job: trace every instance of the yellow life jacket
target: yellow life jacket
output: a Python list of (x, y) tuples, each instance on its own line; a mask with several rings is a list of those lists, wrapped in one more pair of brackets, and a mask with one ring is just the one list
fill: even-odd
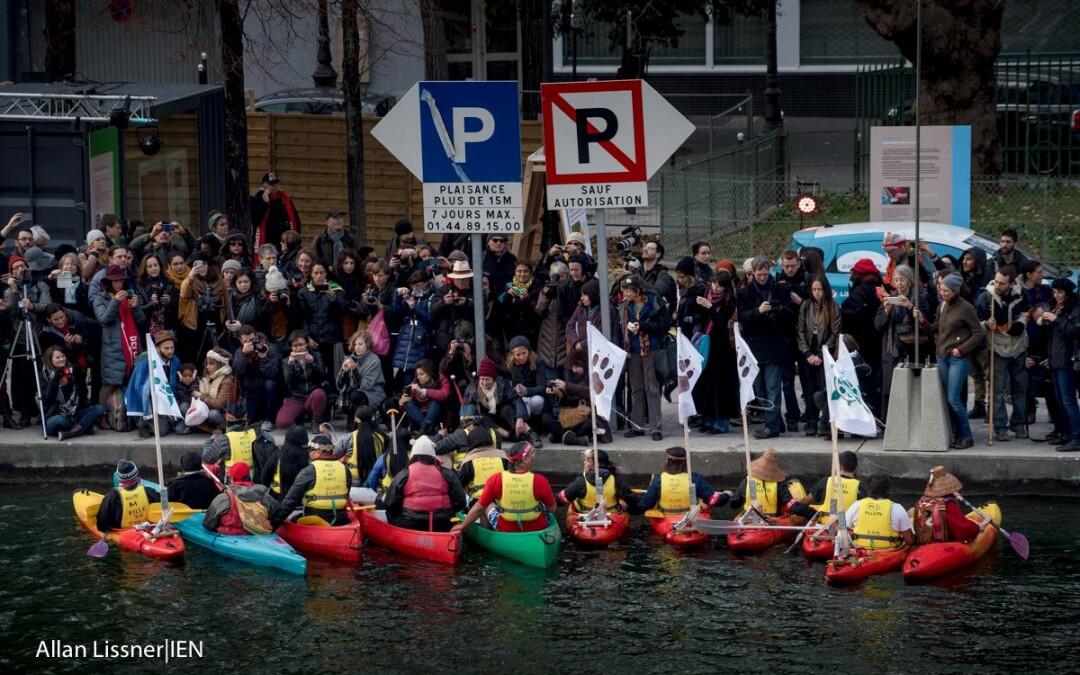
[(500, 498), (495, 500), (494, 504), (501, 517), (512, 522), (531, 522), (539, 517), (543, 509), (541, 503), (534, 497), (534, 481), (532, 472), (520, 473), (514, 473), (504, 470), (502, 474), (502, 493)]
[(245, 462), (253, 474), (255, 470), (253, 459), (253, 444), (257, 437), (257, 432), (253, 429), (249, 429), (244, 431), (231, 431), (226, 433), (230, 447), (230, 457), (225, 462), (226, 471), (238, 462)]
[(665, 514), (676, 513), (687, 513), (691, 508), (689, 492), (690, 486), (690, 475), (685, 472), (674, 474), (663, 472), (661, 476), (660, 493), (657, 503), (657, 508)]
[[(465, 458), (470, 451), (468, 448), (454, 451), (451, 456), (452, 469), (456, 472), (459, 472)], [(493, 429), (488, 429), (491, 439), (491, 448), (499, 448), (497, 432)], [(478, 427), (471, 426), (465, 429), (466, 433), (470, 430)]]
[(337, 459), (317, 459), (311, 463), (315, 471), (316, 477), (315, 484), (304, 494), (304, 504), (305, 508), (331, 511), (345, 508), (348, 497), (347, 470), (344, 464)]
[[(597, 505), (597, 500), (595, 483), (590, 481), (583, 471), (583, 478), (585, 478), (586, 493), (583, 497), (576, 500), (576, 505), (579, 512), (582, 513), (589, 511)], [(615, 480), (614, 474), (609, 474), (603, 483), (602, 488), (605, 504), (607, 508), (617, 508), (617, 500)]]
[(763, 515), (768, 516), (775, 516), (779, 514), (778, 494), (779, 486), (777, 482), (769, 481), (765, 481), (755, 478), (748, 478), (743, 509), (748, 511), (751, 507), (751, 498), (750, 481), (752, 480), (755, 486), (757, 501)]
[(125, 529), (131, 528), (138, 524), (148, 520), (149, 502), (144, 486), (138, 485), (132, 489), (116, 488), (121, 498), (122, 516), (120, 528)]
[[(390, 486), (394, 477), (390, 465), (390, 457), (388, 454), (384, 461), (385, 473), (379, 483), (378, 492), (385, 493)], [(407, 452), (406, 467), (411, 460), (411, 451)]]
[[(855, 478), (850, 478), (841, 476), (842, 500), (842, 504), (838, 502), (835, 507), (840, 511), (845, 511), (853, 505), (858, 499), (859, 480)], [(819, 512), (824, 517), (828, 515), (832, 506), (832, 501), (834, 494), (835, 481), (831, 476), (827, 482), (823, 502), (822, 504), (812, 505), (811, 508)]]
[[(358, 427), (352, 434), (352, 449), (346, 459), (346, 465), (353, 477), (357, 482), (366, 479), (366, 476), (361, 477), (359, 474), (359, 466)], [(385, 440), (382, 434), (376, 432), (372, 434), (376, 461), (383, 453), (385, 445)]]
[(891, 510), (893, 502), (887, 499), (878, 500), (869, 498), (865, 498), (859, 502), (858, 514), (853, 534), (853, 542), (857, 546), (872, 550), (891, 548), (899, 545), (903, 540), (898, 531), (891, 527)]
[(474, 498), (478, 498), (482, 492), (487, 481), (492, 475), (502, 472), (504, 468), (502, 459), (498, 457), (480, 457), (470, 460), (473, 467), (473, 478), (466, 487), (467, 492)]
[(276, 466), (269, 490), (280, 495), (281, 493), (281, 461), (279, 457), (276, 463)]

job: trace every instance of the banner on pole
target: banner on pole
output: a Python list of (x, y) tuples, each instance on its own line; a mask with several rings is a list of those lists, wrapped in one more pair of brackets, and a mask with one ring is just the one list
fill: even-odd
[(697, 381), (700, 377), (703, 369), (704, 360), (701, 354), (680, 329), (677, 333), (677, 367), (678, 377), (677, 384), (679, 417), (680, 423), (684, 423), (691, 417), (697, 414), (696, 406), (692, 394)]
[(863, 436), (872, 437), (876, 436), (877, 430), (876, 419), (863, 399), (854, 363), (841, 334), (838, 344), (838, 358), (834, 361), (827, 348), (822, 351), (826, 387), (830, 417), (839, 430)]
[(590, 322), (587, 331), (587, 338), (590, 352), (589, 363), (589, 378), (592, 404), (598, 416), (608, 421), (617, 383), (624, 366), (627, 355), (625, 351), (606, 339)]
[(741, 335), (741, 331), (738, 323), (735, 323), (734, 332), (737, 355), (737, 367), (740, 380), (740, 400), (741, 408), (744, 412), (748, 405), (755, 400), (754, 383), (759, 373), (758, 363), (750, 348)]

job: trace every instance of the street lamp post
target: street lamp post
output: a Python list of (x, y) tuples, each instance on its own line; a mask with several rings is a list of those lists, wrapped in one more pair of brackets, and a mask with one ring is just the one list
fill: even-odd
[(319, 0), (318, 4), (319, 14), (319, 33), (317, 51), (317, 60), (318, 64), (312, 75), (313, 80), (316, 87), (337, 87), (338, 73), (333, 69), (330, 45), (327, 0)]

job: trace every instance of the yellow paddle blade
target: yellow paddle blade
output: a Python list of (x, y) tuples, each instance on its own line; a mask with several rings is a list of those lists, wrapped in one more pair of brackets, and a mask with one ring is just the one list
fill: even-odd
[(352, 504), (351, 507), (354, 512), (364, 511), (371, 510), (375, 510), (375, 505), (373, 504), (359, 505), (361, 504)]
[(789, 482), (788, 488), (793, 499), (802, 499), (806, 494), (805, 488), (797, 478)]
[[(170, 522), (178, 522), (196, 514), (203, 513), (203, 510), (198, 509), (194, 509), (185, 504), (178, 502), (170, 502), (169, 507), (172, 511), (170, 518)], [(149, 504), (147, 520), (151, 522), (155, 522), (160, 520), (162, 516), (162, 509), (160, 503)]]
[(656, 508), (645, 511), (644, 516), (648, 518), (663, 518), (669, 515)]
[(303, 516), (297, 519), (297, 524), (311, 526), (330, 527), (330, 523), (321, 517), (316, 515), (309, 515), (307, 516)]
[(632, 488), (631, 491), (634, 494), (641, 495), (646, 493), (646, 489), (644, 488)]

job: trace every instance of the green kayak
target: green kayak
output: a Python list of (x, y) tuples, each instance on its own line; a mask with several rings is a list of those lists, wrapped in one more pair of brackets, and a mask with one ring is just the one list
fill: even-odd
[(494, 553), (527, 565), (542, 568), (550, 567), (558, 556), (562, 535), (557, 521), (551, 514), (547, 514), (548, 526), (545, 530), (532, 532), (499, 532), (486, 528), (478, 522), (469, 527), (465, 532), (468, 540)]

